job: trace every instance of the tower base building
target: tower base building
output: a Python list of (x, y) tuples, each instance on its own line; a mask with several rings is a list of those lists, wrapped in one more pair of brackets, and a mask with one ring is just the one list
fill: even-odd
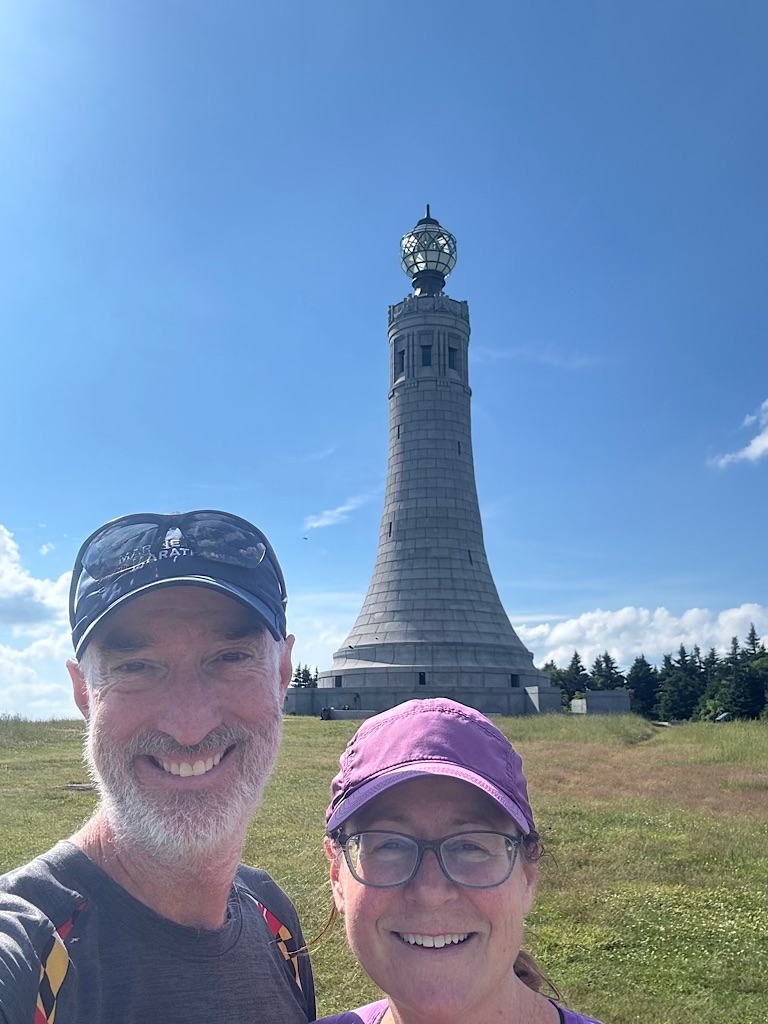
[(290, 690), (286, 711), (314, 714), (329, 706), (377, 712), (414, 697), (450, 696), (487, 713), (522, 714), (561, 710), (561, 689), (552, 686), (548, 675), (534, 668), (532, 655), (518, 638), (501, 603), (486, 557), (473, 465), (469, 376), (470, 321), (467, 303), (444, 295), (445, 279), (456, 263), (456, 239), (427, 214), (402, 240), (402, 266), (413, 279), (414, 293), (389, 309), (390, 382), (389, 387), (390, 429), (387, 483), (375, 567), (362, 608), (348, 637), (334, 655), (332, 667), (319, 675), (318, 688)]

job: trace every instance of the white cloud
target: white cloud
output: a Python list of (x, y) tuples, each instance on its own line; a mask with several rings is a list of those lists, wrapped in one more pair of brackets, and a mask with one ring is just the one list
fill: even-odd
[(65, 660), (72, 654), (70, 637), (67, 631), (57, 631), (34, 641), (22, 649), (0, 644), (0, 713), (18, 715), (28, 718), (79, 718), (79, 713), (73, 700), (71, 686), (65, 667)]
[(349, 514), (372, 499), (372, 494), (364, 494), (349, 498), (345, 503), (333, 509), (326, 509), (318, 515), (312, 515), (307, 517), (304, 522), (304, 529), (309, 530), (333, 526), (345, 521), (349, 518)]
[(51, 543), (47, 542), (40, 547), (39, 552), (41, 555), (45, 556), (55, 550), (55, 545)]
[(607, 650), (626, 671), (638, 655), (643, 654), (653, 664), (660, 665), (665, 652), (675, 654), (682, 643), (689, 651), (697, 643), (704, 654), (712, 646), (722, 654), (727, 650), (734, 635), (743, 641), (752, 622), (760, 636), (768, 636), (768, 608), (752, 602), (716, 613), (702, 608), (688, 609), (677, 617), (662, 607), (651, 609), (630, 606), (614, 611), (598, 609), (559, 622), (549, 621), (533, 625), (512, 623), (520, 638), (533, 653), (537, 666), (551, 659), (560, 667), (566, 667), (575, 649), (579, 652), (583, 664), (588, 668), (597, 656)]
[(66, 604), (69, 581), (69, 573), (64, 574), (56, 581), (35, 578), (22, 566), (19, 549), (10, 532), (0, 524), (0, 624), (9, 626), (15, 631), (23, 632), (42, 624), (54, 624), (64, 621), (66, 616)]
[(551, 344), (518, 346), (502, 349), (495, 349), (484, 346), (473, 347), (473, 359), (475, 363), (485, 363), (505, 361), (516, 361), (533, 362), (561, 370), (574, 371), (605, 365), (605, 358), (572, 350), (568, 351)]
[(312, 453), (308, 453), (305, 457), (305, 461), (315, 462), (318, 461), (322, 461), (328, 458), (336, 452), (336, 447), (329, 447)]
[(69, 572), (54, 580), (36, 578), (22, 565), (19, 549), (10, 531), (0, 524), (0, 625), (5, 639), (12, 643), (0, 643), (0, 712), (38, 718), (77, 716), (64, 663), (71, 650), (66, 624)]
[(758, 431), (752, 439), (741, 449), (709, 460), (710, 464), (719, 468), (723, 468), (734, 463), (743, 461), (756, 462), (768, 455), (768, 399), (766, 399), (756, 414), (748, 414), (742, 423), (742, 427), (758, 426)]

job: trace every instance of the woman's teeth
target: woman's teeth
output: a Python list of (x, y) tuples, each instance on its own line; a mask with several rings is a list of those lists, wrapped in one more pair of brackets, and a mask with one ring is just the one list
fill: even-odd
[(410, 944), (432, 948), (440, 948), (450, 944), (458, 944), (468, 939), (469, 933), (448, 934), (440, 935), (424, 935), (408, 933), (398, 933), (401, 939)]

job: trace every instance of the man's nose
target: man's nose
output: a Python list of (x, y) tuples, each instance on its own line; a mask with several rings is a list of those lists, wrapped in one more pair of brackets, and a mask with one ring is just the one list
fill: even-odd
[(156, 722), (157, 728), (170, 736), (181, 746), (193, 746), (201, 742), (212, 731), (223, 724), (219, 697), (216, 685), (199, 670), (193, 667), (176, 670), (163, 688), (162, 703)]

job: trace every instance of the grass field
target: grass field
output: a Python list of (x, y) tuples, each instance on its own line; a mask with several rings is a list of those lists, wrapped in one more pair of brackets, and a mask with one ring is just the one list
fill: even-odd
[[(569, 1005), (613, 1024), (765, 1024), (768, 1020), (768, 723), (691, 724), (660, 730), (635, 717), (550, 717), (496, 720), (524, 756), (535, 812), (550, 855), (544, 860), (537, 903), (529, 920), (526, 945), (558, 985)], [(321, 843), (329, 782), (355, 723), (288, 717), (280, 762), (250, 831), (244, 859), (270, 870), (296, 901), (308, 937), (322, 930), (331, 901)], [(94, 807), (94, 793), (64, 789), (65, 785), (87, 781), (80, 759), (81, 724), (74, 722), (33, 723), (0, 719), (0, 800), (2, 804), (1, 871), (20, 864), (75, 830)], [(358, 1004), (377, 992), (347, 954), (341, 930), (320, 943), (313, 953), (320, 1010), (326, 1013)]]

